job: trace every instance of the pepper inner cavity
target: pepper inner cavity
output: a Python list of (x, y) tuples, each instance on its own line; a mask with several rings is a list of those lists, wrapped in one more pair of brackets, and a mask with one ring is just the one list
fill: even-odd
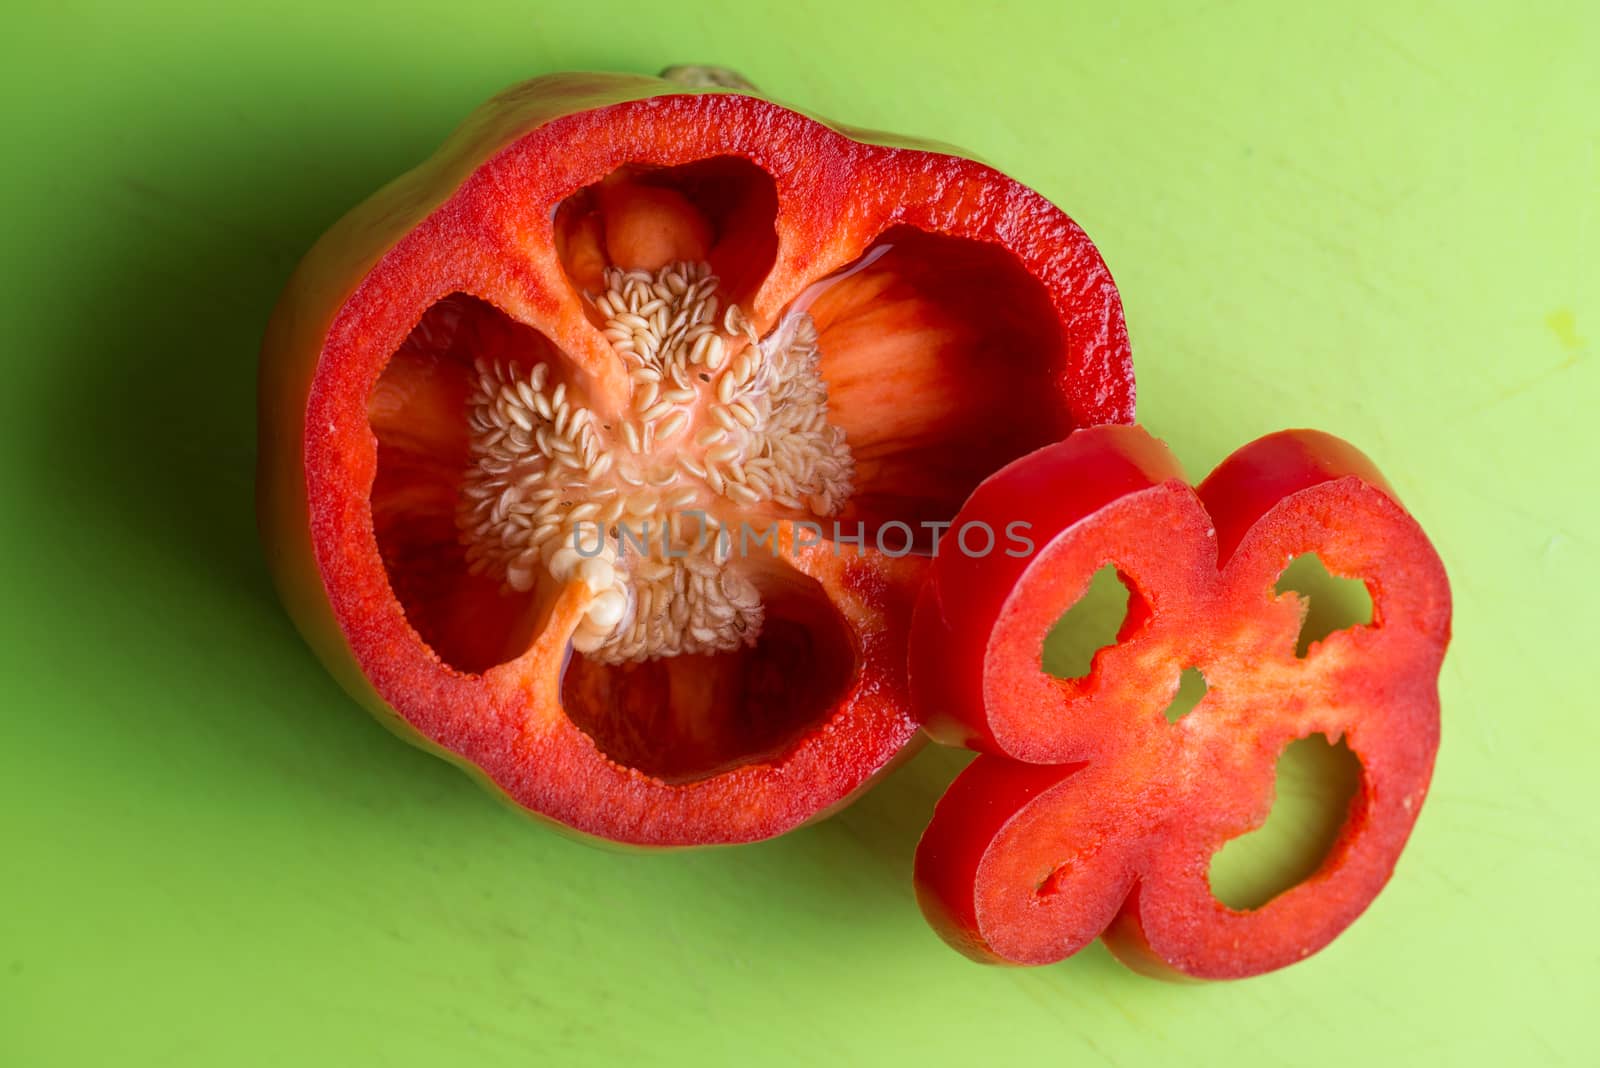
[(843, 430), (829, 422), (827, 386), (820, 373), (816, 329), (805, 311), (791, 311), (762, 339), (736, 303), (721, 309), (716, 276), (705, 262), (679, 261), (654, 270), (606, 268), (604, 292), (593, 298), (606, 338), (629, 371), (629, 409), (608, 425), (569, 383), (553, 381), (549, 364), (478, 360), (467, 412), (472, 442), (457, 519), (471, 572), (499, 577), (512, 591), (582, 581), (592, 596), (572, 641), (575, 649), (601, 663), (625, 663), (683, 654), (724, 652), (755, 644), (765, 619), (760, 594), (732, 558), (765, 528), (752, 515), (832, 517), (840, 512), (851, 493), (855, 466)]

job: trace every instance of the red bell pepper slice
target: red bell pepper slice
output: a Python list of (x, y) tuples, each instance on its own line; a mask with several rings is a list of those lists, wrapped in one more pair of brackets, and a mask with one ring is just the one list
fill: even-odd
[[(1325, 946), (1363, 911), (1389, 878), (1425, 798), (1439, 738), (1437, 676), (1450, 633), (1451, 599), (1443, 565), (1421, 529), (1365, 455), (1343, 441), (1315, 431), (1286, 431), (1254, 441), (1227, 458), (1198, 488), (1191, 488), (1167, 448), (1138, 427), (1099, 427), (1078, 432), (1005, 467), (974, 492), (955, 522), (1028, 523), (1040, 548), (1032, 557), (939, 555), (917, 605), (910, 647), (913, 692), (927, 729), (939, 740), (982, 752), (945, 793), (916, 852), (918, 898), (929, 921), (954, 946), (980, 961), (1038, 964), (1064, 959), (1098, 936), (1129, 966), (1153, 975), (1228, 979), (1292, 964)], [(1345, 741), (1362, 763), (1362, 779), (1341, 834), (1315, 874), (1253, 911), (1232, 910), (1214, 898), (1206, 873), (1218, 848), (1263, 823), (1272, 805), (1276, 758), (1290, 742), (1316, 733)], [(1115, 644), (1101, 650), (1083, 679), (1054, 679), (1040, 666), (1044, 636), (1108, 562), (1130, 590), (1129, 612)], [(1372, 623), (1335, 632), (1298, 657), (1295, 642), (1308, 604), (1295, 593), (1274, 594), (1274, 583), (1293, 557), (1315, 552), (1332, 573), (1363, 580), (1374, 602)], [(1185, 668), (1201, 670), (1209, 689), (1195, 709), (1173, 723), (1164, 714)]]

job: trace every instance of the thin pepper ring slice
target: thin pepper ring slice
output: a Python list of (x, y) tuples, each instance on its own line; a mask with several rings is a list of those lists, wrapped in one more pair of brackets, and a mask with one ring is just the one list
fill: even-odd
[[(1235, 978), (1283, 967), (1323, 948), (1365, 909), (1389, 879), (1426, 796), (1439, 738), (1438, 672), (1450, 635), (1451, 599), (1444, 568), (1429, 540), (1367, 457), (1331, 434), (1295, 429), (1241, 447), (1194, 489), (1166, 447), (1137, 426), (1087, 429), (1012, 463), (979, 487), (955, 522), (1028, 523), (1039, 550), (1025, 560), (940, 555), (916, 607), (910, 650), (913, 692), (925, 726), (937, 739), (981, 751), (941, 800), (916, 852), (917, 896), (930, 922), (951, 944), (979, 960), (1033, 965), (1063, 959), (1099, 936), (1129, 966), (1162, 977)], [(1345, 742), (1361, 763), (1361, 779), (1340, 834), (1314, 874), (1255, 909), (1232, 909), (1216, 899), (1207, 878), (1211, 859), (1224, 844), (1262, 825), (1272, 806), (1276, 759), (1292, 741), (1314, 735)], [(1058, 680), (1042, 670), (1044, 636), (1108, 563), (1130, 589), (1129, 610), (1115, 643), (1098, 651), (1086, 676)], [(1373, 602), (1372, 622), (1333, 632), (1298, 656), (1297, 641), (1308, 602), (1274, 587), (1291, 559), (1317, 554), (1331, 573), (1364, 582)], [(1165, 713), (1189, 667), (1204, 674), (1206, 696), (1174, 723)]]

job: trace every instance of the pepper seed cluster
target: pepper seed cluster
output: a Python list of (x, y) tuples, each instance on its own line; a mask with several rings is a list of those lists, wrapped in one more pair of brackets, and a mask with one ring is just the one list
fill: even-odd
[(609, 426), (542, 362), (524, 372), (515, 364), (480, 360), (468, 410), (472, 460), (465, 478), (459, 522), (471, 572), (500, 576), (508, 588), (526, 592), (546, 580), (585, 583), (593, 596), (573, 640), (575, 649), (601, 662), (620, 663), (681, 654), (726, 651), (755, 642), (764, 617), (754, 584), (728, 565), (734, 542), (724, 513), (769, 504), (777, 510), (835, 516), (852, 492), (853, 462), (843, 431), (828, 422), (827, 387), (821, 376), (815, 324), (805, 312), (791, 312), (766, 339), (759, 338), (739, 306), (730, 303), (718, 326), (717, 278), (706, 263), (676, 263), (655, 271), (608, 269), (605, 292), (594, 299), (607, 340), (629, 369), (629, 410)]

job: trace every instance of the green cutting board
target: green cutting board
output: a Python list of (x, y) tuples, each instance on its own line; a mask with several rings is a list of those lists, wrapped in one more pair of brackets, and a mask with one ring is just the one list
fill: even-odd
[[(1591, 1064), (1599, 959), (1594, 692), (1600, 309), (1600, 16), (1590, 4), (1299, 4), (823, 3), (294, 3), (63, 3), (10, 10), (0, 46), (5, 111), (0, 294), (0, 543), (7, 577), (0, 620), (0, 1065), (1013, 1064)], [(1316, 425), (1353, 439), (1375, 458), (1437, 543), (1456, 590), (1456, 638), (1443, 672), (1444, 736), (1433, 792), (1391, 887), (1333, 947), (1284, 973), (1228, 985), (1166, 985), (1127, 973), (1099, 947), (1044, 970), (986, 970), (952, 953), (922, 925), (907, 876), (916, 837), (960, 757), (930, 749), (842, 817), (759, 847), (657, 856), (617, 855), (570, 842), (494, 804), (458, 772), (398, 743), (352, 704), (314, 661), (274, 602), (254, 538), (251, 499), (255, 349), (271, 303), (300, 253), (348, 206), (431, 151), (461, 116), (503, 84), (561, 69), (651, 70), (683, 60), (735, 64), (776, 97), (846, 122), (962, 144), (1058, 201), (1093, 234), (1121, 285), (1136, 354), (1141, 416), (1199, 475), (1239, 443), (1280, 426)]]

